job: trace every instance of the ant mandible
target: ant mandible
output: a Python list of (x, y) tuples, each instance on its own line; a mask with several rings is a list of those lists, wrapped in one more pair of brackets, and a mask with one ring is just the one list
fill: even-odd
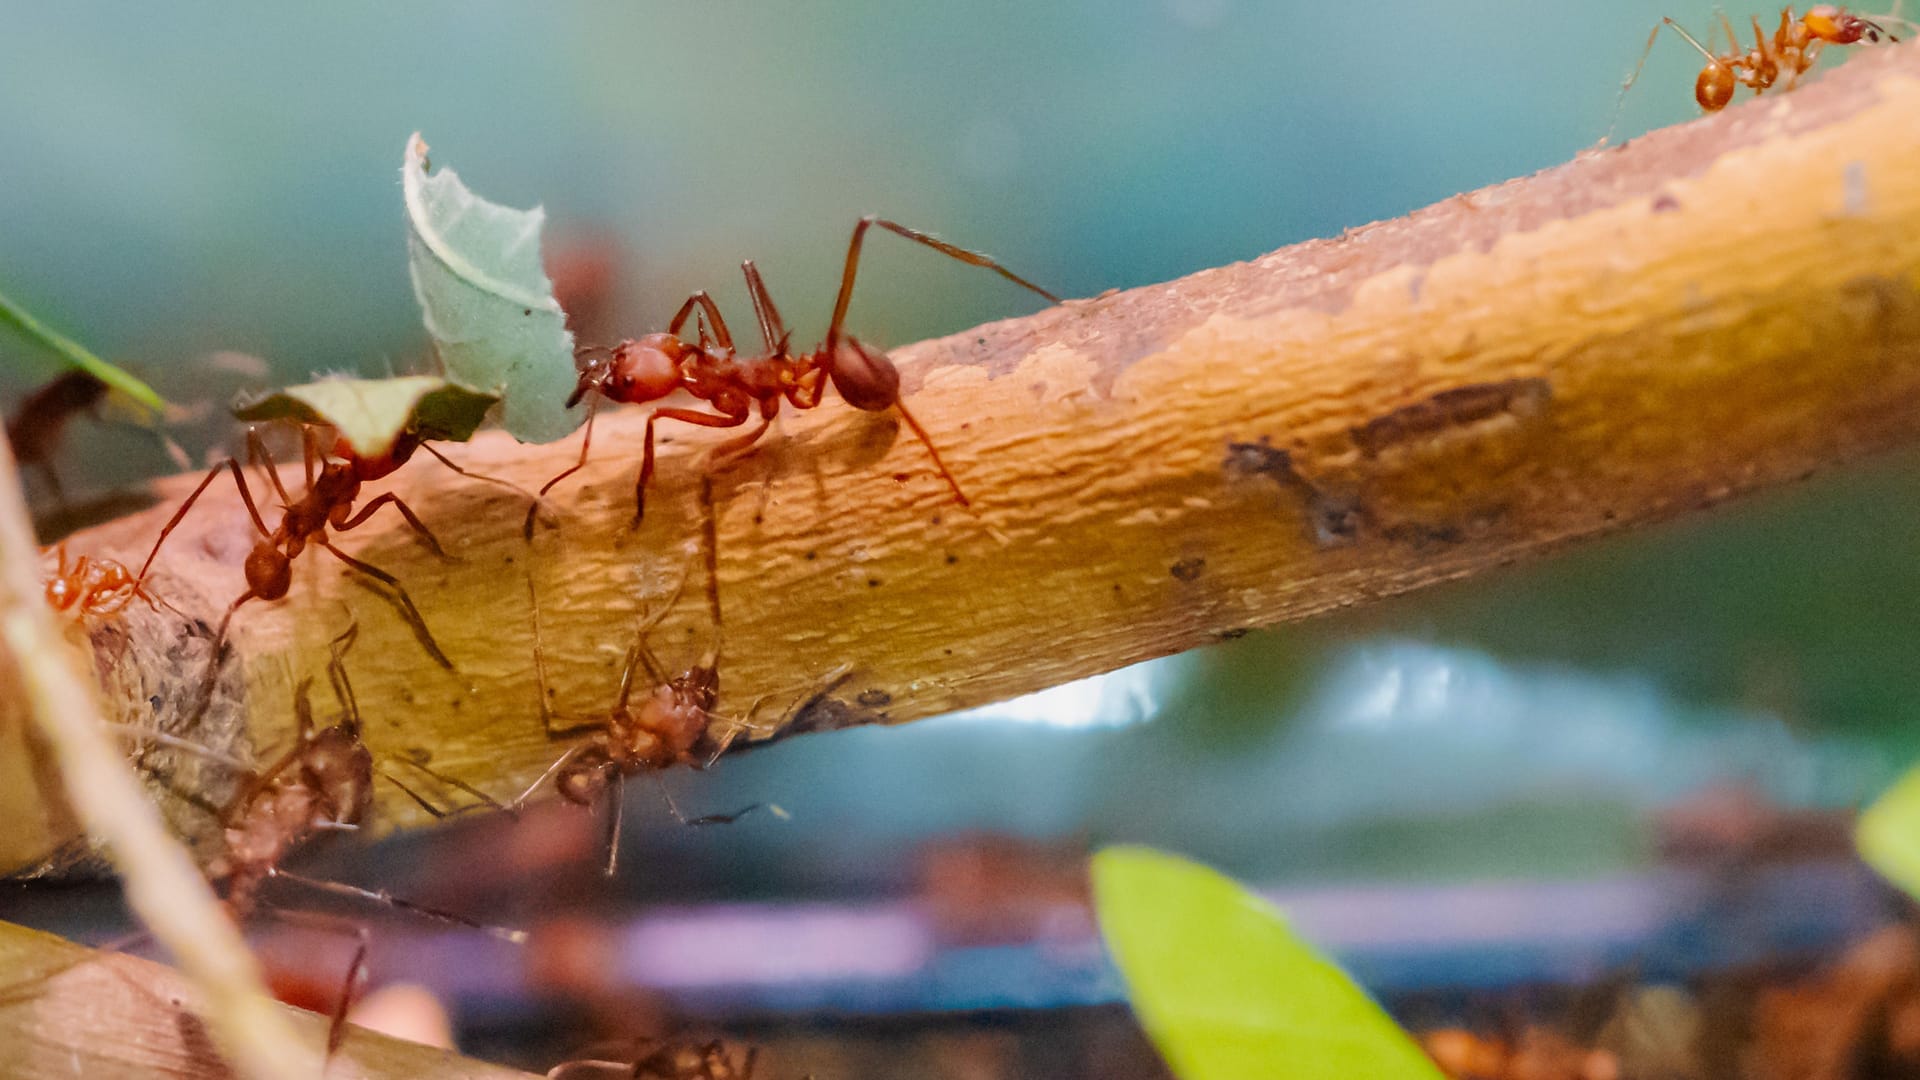
[(1695, 97), (1700, 107), (1711, 114), (1727, 107), (1738, 86), (1745, 85), (1757, 94), (1774, 86), (1783, 72), (1787, 75), (1786, 89), (1791, 90), (1815, 64), (1824, 45), (1843, 45), (1899, 39), (1880, 24), (1839, 6), (1822, 4), (1811, 7), (1796, 19), (1791, 5), (1782, 8), (1779, 25), (1769, 40), (1756, 15), (1752, 20), (1755, 43), (1751, 49), (1743, 49), (1732, 24), (1723, 12), (1719, 17), (1729, 41), (1729, 52), (1717, 55), (1670, 16), (1654, 27), (1640, 62), (1622, 90), (1623, 96), (1636, 80), (1662, 28), (1671, 27), (1708, 61), (1696, 78)]
[[(638, 528), (644, 513), (646, 489), (654, 469), (654, 422), (669, 419), (704, 427), (724, 428), (745, 425), (756, 410), (761, 421), (751, 431), (721, 444), (708, 456), (707, 471), (715, 471), (747, 451), (764, 435), (784, 400), (799, 410), (819, 406), (828, 382), (856, 409), (877, 412), (895, 408), (927, 450), (961, 506), (970, 503), (929, 436), (899, 397), (899, 372), (884, 352), (844, 332), (864, 236), (874, 225), (970, 265), (986, 268), (1056, 304), (1060, 299), (983, 254), (962, 249), (889, 220), (868, 216), (858, 221), (851, 236), (837, 299), (824, 340), (813, 352), (793, 353), (789, 333), (751, 259), (741, 264), (764, 344), (761, 356), (739, 356), (724, 318), (707, 291), (696, 292), (683, 304), (665, 331), (622, 342), (584, 365), (568, 408), (593, 391), (580, 459), (541, 487), (540, 496), (585, 465), (590, 447), (594, 410), (599, 398), (627, 404), (651, 403), (683, 390), (712, 407), (711, 412), (675, 407), (656, 408), (647, 419), (632, 527)], [(701, 316), (697, 343), (681, 340), (680, 333), (697, 311)], [(529, 511), (522, 531), (531, 538), (537, 505)]]
[(137, 578), (143, 582), (163, 544), (215, 479), (229, 470), (260, 538), (243, 563), (248, 588), (228, 606), (217, 628), (202, 697), (211, 695), (231, 618), (249, 600), (276, 601), (290, 592), (292, 562), (310, 545), (324, 549), (349, 567), (391, 588), (401, 613), (432, 658), (442, 667), (452, 671), (453, 665), (438, 646), (404, 586), (393, 575), (343, 552), (326, 536), (329, 528), (341, 533), (356, 528), (384, 506), (392, 505), (438, 558), (449, 558), (428, 528), (396, 494), (387, 491), (354, 512), (363, 484), (390, 475), (422, 447), (458, 472), (464, 472), (412, 432), (402, 433), (385, 455), (370, 458), (357, 454), (344, 438), (337, 438), (331, 454), (323, 454), (316, 427), (302, 427), (303, 459), (307, 488), (299, 499), (291, 498), (257, 431), (250, 429), (247, 436), (249, 462), (256, 468), (263, 466), (285, 510), (277, 528), (268, 528), (256, 504), (239, 461), (231, 458), (213, 467), (163, 527)]

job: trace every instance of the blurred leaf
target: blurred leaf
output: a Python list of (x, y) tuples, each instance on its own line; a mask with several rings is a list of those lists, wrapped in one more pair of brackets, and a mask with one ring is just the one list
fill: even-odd
[(89, 374), (115, 391), (157, 414), (164, 411), (167, 403), (142, 381), (100, 358), (76, 342), (44, 325), (5, 295), (0, 293), (0, 324), (14, 328), (27, 338), (53, 353), (72, 367)]
[(565, 401), (576, 385), (572, 337), (541, 262), (540, 239), (545, 210), (515, 211), (472, 195), (451, 168), (428, 174), (427, 146), (417, 133), (409, 140), (402, 172), (409, 231), (409, 270), (427, 329), (452, 380), (468, 388), (498, 395), (504, 401), (502, 424), (523, 442), (550, 442), (577, 427), (580, 417), (566, 409)]
[(1127, 983), (1132, 1007), (1180, 1080), (1234, 1080), (1282, 1076), (1302, 1080), (1354, 1078), (1440, 1080), (1441, 1074), (1409, 1037), (1337, 967), (1295, 936), (1277, 910), (1224, 876), (1186, 860), (1144, 848), (1119, 846), (1096, 853), (1092, 867), (1095, 904), (1103, 937)]
[(401, 433), (410, 431), (425, 439), (466, 441), (499, 398), (459, 387), (438, 376), (405, 376), (378, 380), (334, 378), (285, 389), (233, 409), (238, 419), (256, 421), (284, 419), (332, 425), (359, 456), (370, 458), (384, 456)]
[(1909, 771), (1862, 813), (1856, 825), (1855, 842), (1861, 857), (1879, 873), (1912, 897), (1920, 900), (1920, 767)]

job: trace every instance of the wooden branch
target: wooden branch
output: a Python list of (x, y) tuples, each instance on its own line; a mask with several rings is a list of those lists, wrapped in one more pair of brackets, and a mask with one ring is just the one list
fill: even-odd
[[(217, 1078), (233, 1075), (214, 1051), (205, 1026), (182, 1005), (195, 999), (185, 979), (168, 967), (121, 954), (97, 953), (47, 934), (0, 922), (0, 1046), (6, 1047), (5, 1074), (17, 1080), (126, 1077)], [(358, 1077), (491, 1080), (530, 1079), (528, 1074), (353, 1028), (325, 1071), (330, 1080)], [(318, 1062), (326, 1040), (327, 1017), (279, 1005), (280, 1019), (299, 1035), (302, 1059)], [(306, 1073), (286, 1075), (321, 1075), (317, 1067)]]
[[(898, 419), (829, 405), (785, 420), (758, 455), (720, 478), (719, 566), (725, 614), (722, 711), (741, 713), (764, 694), (769, 721), (841, 664), (854, 674), (796, 718), (795, 731), (907, 720), (994, 700), (1546, 552), (1570, 540), (1653, 522), (1916, 438), (1920, 416), (1920, 49), (1866, 48), (1821, 81), (1385, 222), (1167, 284), (1095, 297), (900, 350), (907, 400), (975, 501), (959, 508)], [(376, 753), (430, 753), (435, 766), (506, 796), (518, 791), (559, 753), (536, 720), (526, 575), (541, 589), (557, 707), (574, 712), (607, 708), (640, 610), (661, 603), (690, 565), (694, 584), (651, 642), (668, 664), (690, 663), (710, 641), (693, 554), (698, 455), (725, 435), (670, 425), (643, 530), (627, 535), (643, 412), (603, 413), (590, 467), (554, 492), (566, 520), (529, 549), (518, 533), (522, 500), (417, 460), (392, 483), (458, 558), (443, 565), (390, 516), (339, 538), (346, 549), (404, 580), (458, 673), (436, 669), (385, 599), (320, 551), (302, 555), (288, 601), (247, 606), (236, 621), (237, 656), (206, 737), (272, 742), (289, 728), (291, 679), (316, 675), (350, 605), (364, 631), (348, 664)], [(240, 564), (255, 537), (225, 480), (169, 541), (156, 586), (210, 621), (242, 587)], [(206, 634), (139, 611), (95, 640), (122, 653), (102, 670), (132, 715), (173, 717), (199, 675)], [(537, 487), (571, 459), (579, 442), (525, 448), (497, 435), (453, 451), (471, 468)], [(75, 549), (141, 557), (170, 505), (75, 537)], [(388, 826), (423, 818), (398, 792), (383, 789), (378, 818)], [(6, 835), (7, 852), (23, 860), (50, 838)], [(171, 504), (193, 480), (162, 483)]]

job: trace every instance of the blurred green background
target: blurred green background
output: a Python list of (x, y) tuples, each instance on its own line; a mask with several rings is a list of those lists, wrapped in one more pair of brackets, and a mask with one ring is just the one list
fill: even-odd
[[(1147, 284), (1363, 224), (1566, 160), (1608, 132), (1620, 85), (1662, 14), (1705, 29), (1707, 0), (1322, 4), (1218, 1), (759, 5), (709, 3), (345, 3), (268, 13), (201, 1), (145, 8), (23, 5), (8, 14), (0, 71), (0, 283), (36, 312), (185, 401), (223, 384), (205, 358), (226, 349), (264, 357), (281, 383), (324, 371), (410, 369), (424, 345), (406, 273), (397, 168), (414, 129), (481, 194), (514, 205), (545, 204), (552, 236), (608, 243), (621, 269), (610, 325), (652, 330), (696, 287), (744, 311), (737, 261), (756, 258), (800, 338), (823, 327), (849, 226), (874, 211), (982, 250), (1067, 296)], [(1848, 807), (1868, 797), (1914, 754), (1915, 501), (1908, 459), (1855, 470), (1664, 528), (1314, 624), (1256, 635), (1090, 691), (969, 720), (797, 740), (699, 778), (699, 800), (776, 799), (795, 813), (782, 833), (742, 824), (737, 842), (763, 888), (961, 828), (1161, 843), (1262, 881), (1296, 876), (1550, 874), (1646, 863), (1660, 808), (1731, 786), (1781, 808)], [(991, 277), (887, 242), (872, 247), (852, 317), (863, 336), (895, 344), (1030, 310), (1028, 300)], [(1690, 117), (1697, 58), (1677, 40), (1661, 41), (1619, 117), (1619, 138)], [(62, 467), (73, 490), (165, 468), (147, 442), (81, 427)], [(40, 359), (1, 340), (12, 394), (48, 374)]]

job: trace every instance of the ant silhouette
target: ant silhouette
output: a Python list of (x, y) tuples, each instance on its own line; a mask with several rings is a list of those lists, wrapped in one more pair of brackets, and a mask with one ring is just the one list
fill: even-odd
[(758, 1054), (758, 1047), (748, 1047), (741, 1058), (735, 1058), (721, 1041), (714, 1040), (701, 1044), (645, 1039), (641, 1045), (658, 1041), (658, 1047), (651, 1053), (630, 1062), (625, 1061), (585, 1058), (561, 1063), (545, 1073), (548, 1080), (567, 1080), (587, 1070), (601, 1074), (610, 1073), (638, 1080), (753, 1080)]
[[(1779, 24), (1770, 40), (1756, 15), (1752, 19), (1754, 46), (1744, 49), (1724, 11), (1718, 17), (1730, 44), (1727, 53), (1716, 54), (1671, 17), (1664, 17), (1650, 33), (1646, 47), (1632, 75), (1622, 87), (1621, 99), (1637, 80), (1662, 28), (1671, 28), (1707, 60), (1695, 82), (1695, 98), (1703, 112), (1720, 112), (1730, 103), (1737, 88), (1744, 85), (1759, 94), (1773, 87), (1784, 73), (1789, 91), (1814, 67), (1824, 46), (1900, 40), (1876, 21), (1835, 5), (1819, 4), (1795, 18), (1791, 4), (1781, 9)], [(1897, 15), (1882, 16), (1886, 21), (1912, 25)]]
[(416, 450), (423, 449), (456, 472), (473, 479), (493, 480), (460, 468), (414, 432), (403, 432), (384, 456), (366, 457), (356, 453), (344, 438), (336, 438), (331, 451), (323, 451), (318, 425), (301, 425), (306, 492), (297, 500), (290, 496), (256, 429), (248, 429), (246, 446), (250, 466), (264, 469), (284, 511), (277, 527), (269, 528), (261, 515), (239, 461), (233, 457), (213, 467), (163, 527), (137, 577), (144, 581), (164, 543), (215, 479), (229, 471), (260, 538), (243, 563), (247, 588), (229, 605), (219, 623), (201, 695), (203, 708), (216, 682), (230, 622), (239, 609), (252, 600), (273, 601), (286, 597), (291, 587), (292, 562), (310, 546), (325, 550), (350, 568), (389, 588), (399, 611), (431, 657), (445, 670), (454, 666), (438, 646), (408, 592), (396, 577), (339, 549), (326, 531), (347, 532), (361, 525), (382, 508), (391, 505), (436, 557), (451, 560), (434, 536), (407, 504), (391, 491), (380, 494), (354, 512), (363, 484), (384, 478), (407, 462)]
[[(715, 640), (692, 666), (670, 675), (647, 644), (647, 636), (675, 606), (687, 583), (685, 573), (658, 613), (641, 615), (614, 702), (604, 714), (562, 714), (551, 707), (539, 596), (530, 571), (528, 585), (534, 640), (534, 664), (541, 721), (547, 738), (558, 741), (589, 732), (591, 736), (567, 749), (517, 799), (494, 807), (516, 813), (548, 782), (567, 801), (589, 808), (605, 797), (612, 800), (605, 874), (616, 874), (623, 801), (619, 779), (681, 765), (703, 770), (719, 758), (772, 694), (758, 698), (743, 718), (716, 739), (712, 732), (719, 689), (718, 669), (721, 620), (710, 477), (702, 477), (701, 493), (707, 511), (703, 532), (708, 604)], [(758, 807), (759, 803), (736, 812), (686, 819), (667, 793), (668, 805), (675, 818), (685, 825), (728, 824)], [(814, 689), (787, 711), (789, 715), (845, 678), (853, 669), (844, 664), (811, 685)], [(651, 688), (636, 695), (638, 673), (644, 671)]]
[[(713, 411), (674, 407), (656, 407), (646, 422), (641, 468), (635, 489), (635, 514), (630, 526), (637, 529), (644, 515), (646, 490), (655, 466), (654, 426), (662, 418), (714, 429), (745, 425), (757, 409), (760, 421), (751, 431), (718, 445), (707, 457), (705, 471), (715, 472), (748, 453), (769, 428), (783, 399), (798, 410), (820, 405), (828, 382), (855, 408), (875, 412), (895, 409), (923, 444), (960, 505), (971, 504), (929, 436), (900, 399), (898, 370), (883, 351), (843, 332), (866, 230), (874, 225), (967, 264), (988, 269), (1055, 304), (1061, 299), (990, 258), (882, 218), (862, 217), (853, 230), (833, 315), (822, 343), (811, 352), (795, 353), (790, 347), (790, 334), (751, 259), (742, 264), (763, 342), (760, 356), (740, 356), (718, 306), (704, 289), (688, 298), (662, 333), (648, 334), (611, 347), (582, 349), (581, 355), (605, 353), (583, 365), (569, 408), (592, 392), (580, 459), (540, 488), (541, 496), (585, 465), (590, 450), (594, 412), (600, 399), (629, 404), (646, 404), (683, 390), (709, 405)], [(693, 315), (699, 315), (697, 342), (683, 341), (679, 335)], [(522, 532), (531, 539), (537, 506), (529, 509)]]

